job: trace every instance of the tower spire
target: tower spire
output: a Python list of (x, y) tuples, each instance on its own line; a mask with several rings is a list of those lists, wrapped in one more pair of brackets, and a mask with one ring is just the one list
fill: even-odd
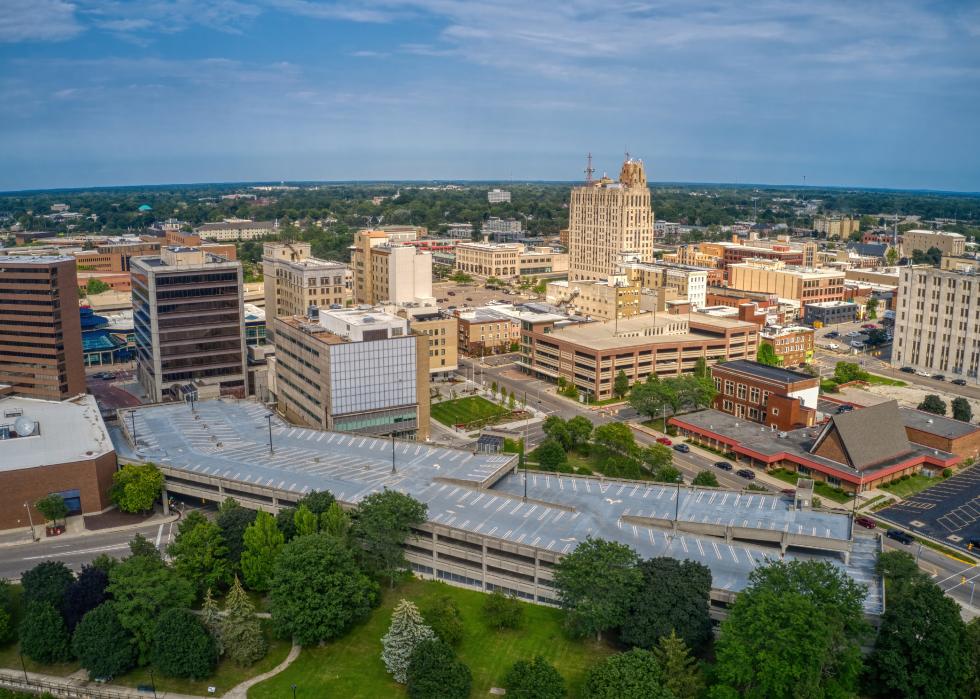
[(587, 166), (584, 172), (586, 176), (586, 183), (591, 183), (593, 174), (594, 174), (595, 170), (592, 165), (592, 156), (590, 151), (587, 156)]

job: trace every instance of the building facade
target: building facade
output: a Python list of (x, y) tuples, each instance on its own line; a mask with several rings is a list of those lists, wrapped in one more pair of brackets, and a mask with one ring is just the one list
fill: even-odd
[(409, 316), (409, 329), (415, 334), (426, 339), (430, 377), (434, 379), (447, 379), (458, 367), (458, 319), (449, 313), (438, 311), (430, 311), (413, 314)]
[(651, 201), (651, 196), (642, 162), (628, 158), (623, 164), (618, 181), (605, 177), (571, 189), (568, 242), (569, 258), (569, 281), (605, 278), (614, 274), (622, 253), (634, 253), (640, 261), (652, 261), (654, 236), (653, 227), (654, 216)]
[(786, 430), (812, 426), (816, 423), (820, 378), (781, 368), (764, 365), (754, 361), (741, 360), (716, 364), (710, 369), (717, 393), (712, 407), (716, 410), (779, 430)]
[(791, 326), (766, 326), (761, 329), (758, 344), (771, 346), (782, 367), (801, 366), (812, 362), (814, 351), (814, 338), (815, 334), (812, 328), (795, 325)]
[(423, 440), (429, 437), (429, 407), (430, 345), (427, 337), (410, 333), (407, 320), (378, 310), (334, 310), (275, 319), (275, 382), (279, 412), (292, 422), (317, 428), (371, 435), (388, 435)]
[(12, 386), (13, 392), (20, 395), (52, 400), (62, 400), (85, 392), (86, 388), (75, 259), (67, 256), (0, 256), (0, 383)]
[(199, 226), (193, 230), (202, 240), (225, 241), (240, 241), (255, 240), (270, 237), (278, 234), (279, 230), (278, 221), (254, 221), (246, 219), (226, 219), (222, 222), (206, 223)]
[(892, 360), (894, 366), (910, 366), (923, 371), (945, 374), (950, 377), (976, 378), (980, 369), (980, 276), (970, 271), (943, 270), (925, 266), (902, 267), (895, 321)]
[(394, 241), (390, 232), (379, 230), (367, 230), (356, 233), (352, 250), (353, 296), (356, 304), (376, 305), (382, 303), (403, 304), (417, 301), (424, 302), (432, 300), (432, 253), (408, 244), (400, 244)]
[(136, 375), (150, 402), (160, 402), (188, 383), (217, 387), (219, 394), (246, 397), (247, 378), (241, 263), (209, 254), (197, 248), (164, 247), (159, 257), (144, 257), (133, 260), (133, 305), (137, 368)]
[(828, 239), (833, 238), (847, 239), (852, 233), (860, 232), (860, 220), (848, 217), (825, 217), (815, 217), (813, 223), (813, 228), (816, 232), (824, 234)]
[(914, 251), (926, 252), (931, 248), (936, 248), (940, 250), (943, 256), (960, 257), (965, 253), (966, 237), (958, 233), (915, 229), (904, 232), (902, 236), (902, 251), (907, 256), (911, 256)]
[(658, 289), (665, 288), (675, 292), (677, 298), (687, 299), (695, 310), (705, 306), (709, 272), (705, 269), (678, 265), (664, 265), (651, 263), (631, 262), (622, 265), (621, 270), (632, 283), (637, 285), (642, 289)]
[(487, 197), (488, 203), (507, 203), (511, 202), (511, 192), (497, 188), (495, 188), (488, 191)]
[(752, 262), (729, 265), (727, 269), (728, 273), (729, 286), (734, 289), (775, 294), (781, 299), (785, 299), (805, 304), (844, 300), (844, 271), (822, 270), (792, 267), (787, 267), (778, 261), (766, 262), (761, 260)]
[(309, 307), (328, 308), (334, 306), (347, 306), (351, 301), (352, 274), (348, 266), (342, 263), (311, 257), (311, 244), (303, 242), (286, 243), (264, 243), (263, 248), (262, 266), (264, 282), (265, 312), (269, 318), (296, 315), (304, 315)]
[(857, 303), (846, 301), (832, 301), (819, 303), (808, 303), (803, 306), (803, 322), (815, 327), (825, 327), (841, 323), (851, 322), (857, 319), (859, 307)]
[(640, 287), (630, 283), (625, 276), (615, 276), (607, 279), (570, 282), (563, 280), (548, 283), (546, 289), (546, 299), (548, 303), (563, 306), (574, 314), (600, 320), (612, 320), (616, 317), (629, 318), (640, 313)]

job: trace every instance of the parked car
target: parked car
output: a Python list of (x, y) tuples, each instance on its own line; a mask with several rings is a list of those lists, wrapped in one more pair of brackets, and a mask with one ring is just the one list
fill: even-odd
[(714, 462), (714, 467), (718, 468), (725, 471), (733, 471), (733, 466), (728, 462), (724, 461)]
[(860, 337), (862, 333), (858, 331), (851, 331), (847, 333), (846, 332), (845, 337), (851, 338)]
[(671, 446), (672, 442), (669, 438), (665, 437), (661, 437), (656, 439), (656, 442), (667, 446)]
[(952, 384), (960, 386), (964, 386), (967, 385), (967, 381), (964, 379), (955, 379), (951, 381)]
[(906, 373), (915, 373), (915, 369), (912, 367), (908, 366), (904, 366), (900, 368), (900, 371)]
[(835, 343), (827, 343), (826, 348), (831, 350), (835, 350), (839, 349), (839, 345)]
[(673, 449), (678, 452), (683, 453), (689, 453), (690, 449), (687, 444), (679, 443), (680, 444), (673, 445)]
[(840, 414), (852, 411), (854, 409), (852, 405), (845, 404), (839, 406), (836, 412), (838, 414)]
[(886, 534), (886, 536), (903, 544), (908, 545), (914, 542), (914, 537), (903, 531), (895, 529), (889, 529)]
[(938, 381), (945, 381), (945, 375), (941, 374), (936, 374), (931, 377), (931, 378)]
[(835, 339), (840, 337), (840, 334), (836, 331), (832, 331), (825, 334), (824, 337), (828, 339)]
[(875, 521), (868, 517), (864, 516), (860, 516), (855, 518), (855, 523), (859, 525), (868, 529), (875, 529), (877, 525)]
[(748, 480), (754, 480), (756, 477), (755, 473), (749, 469), (740, 469), (735, 473), (740, 477), (744, 478)]
[(854, 340), (850, 342), (850, 346), (854, 348), (855, 349), (862, 349), (865, 347), (865, 343), (861, 341), (855, 340)]
[(925, 371), (919, 370), (915, 370), (914, 373), (919, 376), (926, 377), (924, 378), (928, 378), (932, 375), (930, 373)]
[(867, 323), (869, 324), (865, 324), (861, 325), (861, 328), (866, 329), (876, 329), (878, 325), (871, 323)]
[(785, 488), (780, 491), (782, 494), (791, 497), (795, 497), (796, 491), (795, 489), (791, 488)]

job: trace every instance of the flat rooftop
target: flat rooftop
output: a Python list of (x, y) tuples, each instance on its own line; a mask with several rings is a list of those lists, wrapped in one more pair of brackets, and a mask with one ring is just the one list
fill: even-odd
[[(778, 548), (684, 533), (669, 538), (667, 530), (623, 521), (628, 516), (673, 518), (677, 489), (668, 485), (538, 473), (528, 474), (528, 501), (523, 501), (524, 474), (514, 473), (516, 456), (491, 455), (413, 442), (394, 441), (395, 473), (392, 469), (392, 440), (294, 427), (273, 416), (273, 454), (269, 455), (267, 409), (254, 402), (219, 400), (198, 402), (194, 413), (188, 404), (163, 404), (122, 411), (120, 418), (128, 429), (134, 417), (138, 444), (135, 450), (117, 428), (112, 433), (122, 458), (155, 462), (175, 469), (303, 494), (312, 490), (328, 490), (344, 503), (357, 503), (367, 495), (387, 488), (405, 492), (427, 504), (430, 521), (449, 527), (559, 553), (567, 553), (590, 535), (627, 543), (645, 557), (668, 555), (702, 562), (712, 570), (714, 588), (737, 591), (745, 587), (752, 569), (780, 556)], [(723, 523), (842, 540), (849, 536), (849, 517), (830, 513), (793, 510), (789, 500), (774, 495), (681, 487), (679, 509), (681, 521)], [(857, 556), (847, 566), (835, 555), (791, 549), (786, 558), (829, 560), (862, 582), (873, 580), (873, 562)]]
[(38, 426), (33, 435), (0, 440), (0, 471), (10, 471), (89, 460), (111, 452), (114, 447), (94, 397), (90, 395), (84, 395), (63, 401), (51, 401), (22, 397), (9, 397), (0, 399), (0, 425), (8, 425), (12, 427), (20, 416), (36, 422)]
[(802, 381), (812, 381), (818, 379), (802, 372), (766, 365), (758, 362), (747, 360), (734, 360), (719, 363), (714, 366), (720, 369), (735, 371), (785, 383), (794, 383)]

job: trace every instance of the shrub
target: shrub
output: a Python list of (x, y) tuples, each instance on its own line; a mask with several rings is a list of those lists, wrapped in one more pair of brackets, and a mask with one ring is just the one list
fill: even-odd
[(63, 620), (57, 609), (50, 602), (30, 602), (19, 628), (19, 634), (22, 652), (36, 662), (47, 664), (66, 662), (71, 658), (71, 651), (69, 647), (69, 636)]
[(435, 639), (421, 642), (412, 654), (407, 671), (407, 686), (408, 694), (411, 699), (465, 699), (469, 697), (472, 680), (471, 673), (468, 667), (457, 659), (451, 647), (441, 640)]
[(76, 628), (72, 641), (72, 648), (80, 663), (89, 673), (90, 678), (104, 678), (123, 674), (135, 666), (136, 658), (136, 649), (132, 635), (121, 625), (111, 603), (105, 603), (86, 613)]
[(211, 674), (217, 661), (218, 652), (215, 642), (200, 619), (191, 611), (184, 609), (170, 609), (161, 615), (155, 627), (151, 652), (151, 662), (164, 674), (171, 677), (202, 679)]
[(497, 589), (488, 595), (483, 608), (485, 620), (490, 627), (498, 629), (515, 629), (520, 627), (523, 620), (523, 608), (516, 598), (504, 594), (501, 590)]

